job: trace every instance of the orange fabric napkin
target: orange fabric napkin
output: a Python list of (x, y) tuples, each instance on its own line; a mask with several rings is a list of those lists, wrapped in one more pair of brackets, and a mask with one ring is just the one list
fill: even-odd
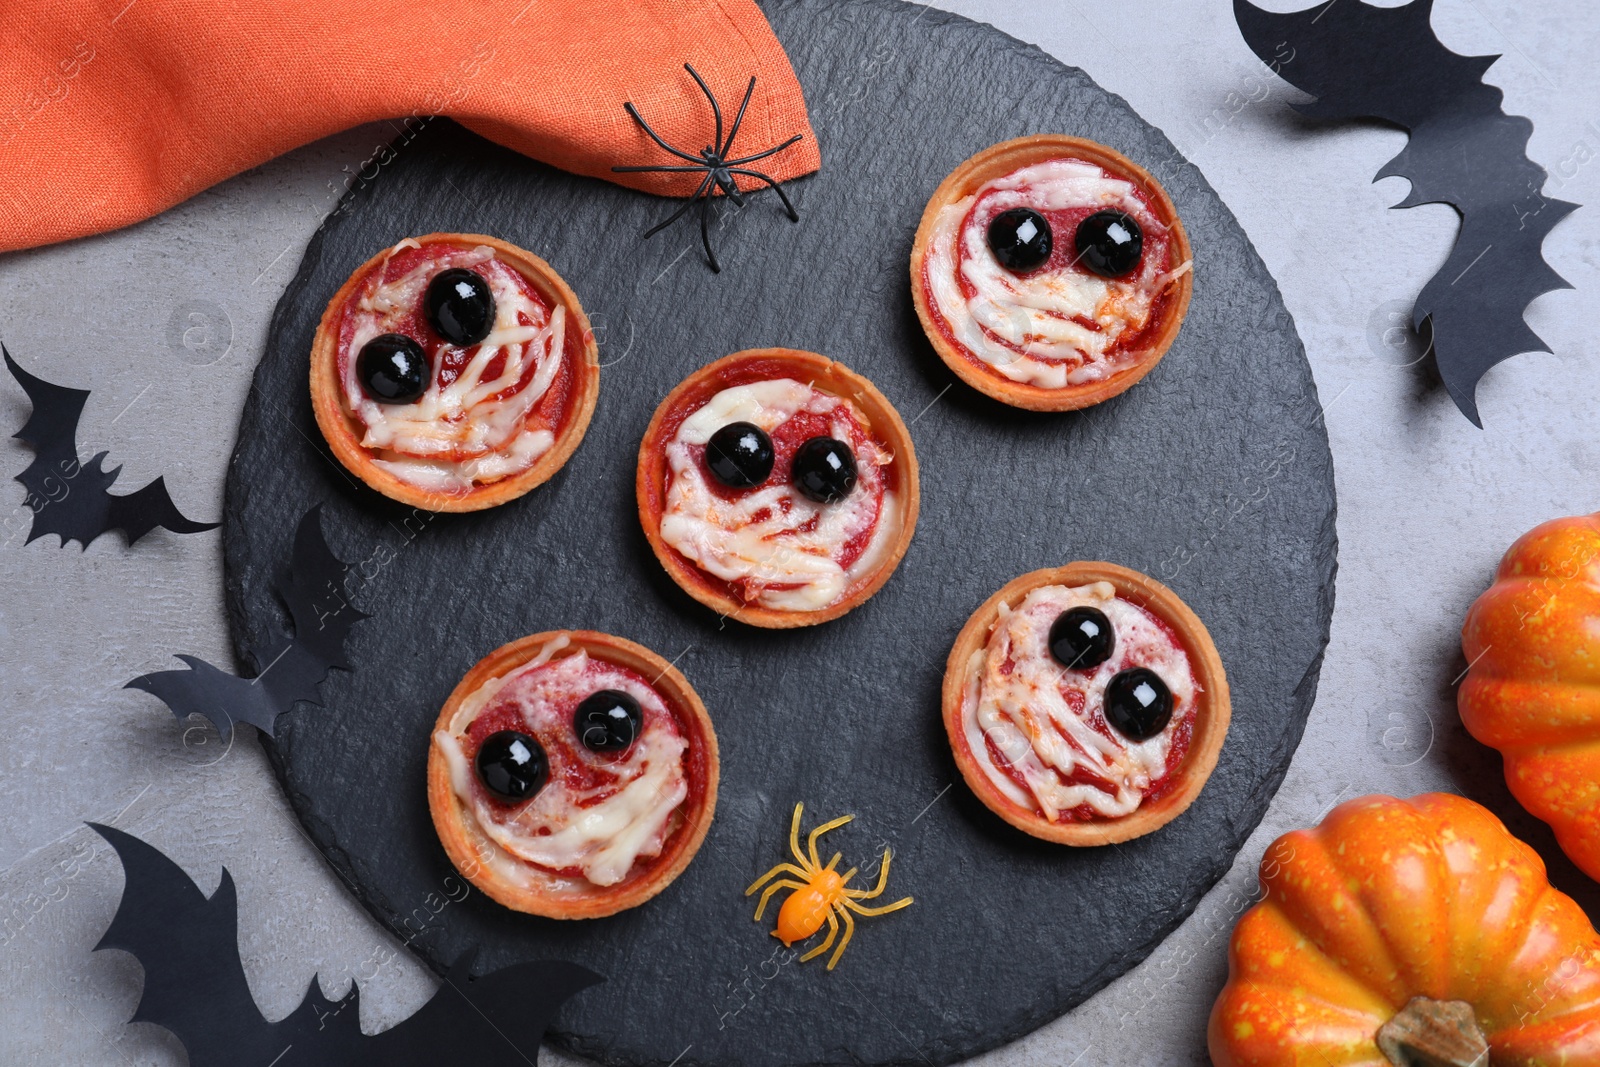
[(630, 99), (667, 142), (695, 153), (713, 139), (711, 108), (682, 66), (687, 60), (705, 78), (730, 122), (752, 74), (759, 79), (733, 151), (750, 155), (801, 132), (805, 139), (756, 166), (780, 181), (815, 171), (821, 161), (799, 85), (783, 50), (751, 0), (12, 0), (0, 67), (0, 251), (35, 246), (120, 227), (155, 214), (234, 174), (315, 139), (369, 121), (443, 114), (514, 150), (564, 169), (667, 195), (690, 195), (701, 176), (611, 173), (613, 164), (677, 163), (647, 139), (622, 108)]

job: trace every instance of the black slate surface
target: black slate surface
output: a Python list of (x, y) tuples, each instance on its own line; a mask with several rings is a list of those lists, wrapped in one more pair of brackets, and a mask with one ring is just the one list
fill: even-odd
[[(270, 587), (303, 510), (321, 500), (330, 546), (355, 565), (348, 591), (373, 618), (350, 638), (354, 674), (335, 672), (321, 690), (327, 707), (298, 706), (266, 745), (304, 827), (363, 903), (437, 970), (476, 942), (482, 968), (555, 955), (610, 976), (562, 1010), (552, 1043), (615, 1064), (947, 1063), (1021, 1036), (1077, 1004), (1148, 954), (1224, 873), (1280, 783), (1310, 710), (1331, 613), (1335, 549), (1332, 465), (1309, 367), (1275, 285), (1232, 215), (1164, 137), (1085, 75), (983, 25), (894, 1), (786, 0), (766, 7), (804, 85), (823, 152), (823, 172), (789, 186), (803, 219), (793, 226), (765, 193), (715, 231), (725, 273), (711, 275), (687, 223), (642, 244), (636, 236), (674, 205), (544, 167), (435, 121), (329, 218), (279, 305), (243, 418), (226, 494), (226, 598), (239, 654), (265, 646), (286, 624)], [(656, 901), (605, 921), (561, 923), (517, 915), (473, 894), (463, 901), (429, 822), (422, 786), (429, 729), (446, 694), (477, 659), (506, 640), (558, 626), (603, 629), (637, 640), (676, 661), (712, 709), (724, 759), (718, 816), (696, 862)], [(1209, 624), (1232, 680), (1235, 720), (1217, 770), (1193, 810), (1153, 836), (1097, 851), (1036, 843), (993, 818), (959, 782), (939, 724), (939, 684), (947, 648), (972, 609), (1015, 574), (1076, 559), (1115, 560), (1167, 580)], [(352, 269), (381, 246), (432, 229), (495, 233), (540, 253), (568, 279), (596, 321), (604, 366), (599, 404), (586, 441), (558, 477), (518, 502), (476, 516), (420, 516), (357, 485), (323, 450), (307, 398), (308, 347), (324, 303)], [(912, 547), (894, 579), (867, 605), (823, 627), (776, 633), (720, 623), (664, 577), (639, 530), (632, 492), (636, 444), (658, 399), (691, 370), (734, 349), (778, 344), (823, 351), (872, 377), (909, 421), (922, 466), (923, 513)], [(1044, 130), (1086, 135), (1114, 146), (1162, 174), (1196, 247), (1194, 300), (1177, 344), (1153, 374), (1127, 394), (1079, 414), (1030, 415), (988, 401), (954, 379), (920, 335), (908, 292), (907, 253), (926, 198), (954, 164), (993, 141)], [(889, 843), (897, 852), (889, 893), (916, 895), (912, 909), (863, 924), (836, 972), (794, 962), (752, 917), (742, 887), (779, 860), (796, 800), (815, 818), (857, 813), (833, 844), (858, 864)]]

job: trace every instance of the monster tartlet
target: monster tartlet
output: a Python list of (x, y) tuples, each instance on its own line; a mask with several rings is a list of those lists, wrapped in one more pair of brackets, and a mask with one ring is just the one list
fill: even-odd
[(945, 179), (930, 199), (917, 232), (910, 263), (912, 292), (919, 319), (936, 352), (967, 384), (1007, 404), (1035, 410), (1067, 410), (1098, 403), (1129, 388), (1152, 369), (1174, 342), (1189, 302), (1193, 279), (1190, 246), (1170, 198), (1147, 172), (1112, 149), (1087, 140), (1060, 135), (1037, 135), (997, 144), (970, 157)]
[(432, 511), (472, 511), (506, 502), (542, 483), (564, 464), (584, 436), (598, 393), (597, 349), (589, 322), (572, 291), (545, 261), (504, 241), (480, 235), (434, 234), (401, 241), (360, 266), (330, 301), (312, 344), (310, 387), (317, 422), (339, 462), (368, 485), (395, 500)]
[(1112, 844), (1151, 832), (1181, 814), (1199, 794), (1215, 764), (1230, 722), (1229, 692), (1221, 661), (1203, 624), (1171, 590), (1140, 573), (1107, 563), (1081, 563), (1029, 573), (1005, 585), (970, 617), (949, 654), (943, 685), (943, 717), (956, 762), (973, 793), (1002, 819), (1038, 838), (1071, 845)]
[(735, 353), (696, 371), (673, 390), (658, 407), (640, 446), (637, 479), (638, 510), (647, 539), (670, 576), (693, 597), (717, 612), (753, 625), (774, 628), (810, 625), (840, 616), (875, 594), (896, 567), (910, 542), (919, 509), (918, 464), (905, 425), (886, 398), (868, 380), (819, 354), (772, 347)]
[(509, 908), (546, 917), (569, 919), (603, 917), (640, 904), (659, 893), (685, 869), (703, 840), (714, 814), (719, 772), (718, 746), (707, 710), (683, 676), (660, 656), (630, 641), (591, 631), (557, 631), (533, 635), (499, 648), (477, 664), (454, 689), (438, 717), (429, 748), (427, 792), (434, 825), (450, 861), (479, 889)]

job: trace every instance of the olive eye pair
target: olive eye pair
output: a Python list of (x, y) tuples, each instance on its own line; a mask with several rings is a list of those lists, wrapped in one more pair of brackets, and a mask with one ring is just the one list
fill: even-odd
[[(775, 451), (770, 435), (750, 422), (734, 422), (719, 428), (707, 442), (706, 460), (712, 474), (727, 487), (739, 489), (753, 488), (765, 482), (771, 474), (775, 461)], [(825, 504), (835, 503), (847, 497), (857, 482), (857, 468), (853, 452), (846, 443), (830, 437), (817, 436), (803, 442), (792, 457), (791, 477), (796, 489), (811, 500)]]
[[(503, 730), (490, 735), (480, 746), (476, 760), (479, 777), (487, 790), (501, 800), (513, 802), (531, 799), (545, 786), (549, 777), (549, 760), (543, 746), (531, 735), (515, 730)], [(577, 707), (573, 721), (574, 731), (585, 748), (598, 753), (626, 752), (638, 735), (642, 724), (642, 711), (636, 699), (626, 693), (615, 690), (600, 690), (586, 697)]]
[[(1124, 276), (1138, 265), (1142, 251), (1142, 230), (1134, 218), (1122, 211), (1104, 210), (1089, 215), (1080, 222), (1074, 234), (1077, 261), (1093, 273), (1108, 278)], [(1032, 209), (1020, 207), (1001, 212), (991, 221), (987, 233), (989, 245), (998, 262), (1009, 271), (1020, 273), (1036, 269), (1049, 261), (1054, 245), (1052, 226), (1042, 214)]]
[[(1107, 683), (1104, 699), (1104, 715), (1111, 726), (1131, 740), (1142, 741), (1158, 735), (1170, 721), (1174, 703), (1169, 688), (1154, 671), (1141, 667), (1120, 671)], [(1048, 638), (1051, 655), (1066, 668), (1072, 670), (1090, 670), (1104, 663), (1114, 653), (1116, 642), (1114, 629), (1106, 615), (1094, 607), (1080, 606), (1063, 611), (1052, 624)]]
[[(436, 333), (448, 343), (462, 348), (477, 344), (489, 335), (495, 318), (495, 300), (484, 277), (467, 268), (453, 268), (439, 272), (430, 281), (424, 293), (423, 306), (425, 317)], [(403, 334), (387, 333), (368, 341), (357, 356), (357, 375), (367, 394), (380, 403), (402, 404), (415, 402), (423, 395), (432, 376), (426, 351), (418, 341)]]

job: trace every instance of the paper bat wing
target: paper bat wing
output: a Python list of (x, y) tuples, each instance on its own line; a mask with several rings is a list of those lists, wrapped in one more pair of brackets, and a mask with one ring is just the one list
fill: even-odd
[(228, 736), (235, 722), (248, 722), (270, 735), (276, 716), (282, 708), (277, 704), (277, 695), (265, 685), (239, 678), (195, 657), (177, 655), (191, 669), (157, 672), (139, 676), (123, 687), (147, 691), (167, 704), (177, 718), (183, 720), (194, 714), (202, 715), (211, 721), (221, 735)]
[(218, 524), (196, 523), (182, 515), (171, 500), (161, 477), (128, 496), (112, 496), (109, 491), (121, 468), (104, 469), (105, 451), (84, 464), (78, 462), (76, 432), (90, 391), (59, 386), (29, 374), (0, 346), (8, 369), (28, 396), (33, 410), (24, 426), (14, 435), (35, 450), (35, 460), (16, 478), (28, 491), (28, 504), (34, 513), (28, 543), (47, 534), (58, 534), (63, 545), (77, 540), (83, 548), (108, 530), (121, 529), (130, 545), (160, 525), (181, 534), (214, 529)]
[(15, 479), (27, 489), (26, 505), (34, 512), (27, 543), (51, 533), (60, 537), (63, 546), (76, 539), (84, 549), (103, 530), (108, 498), (105, 490), (115, 481), (119, 470), (103, 471), (104, 452), (85, 464), (79, 464), (75, 432), (90, 392), (49, 383), (24, 371), (0, 344), (6, 366), (28, 397), (32, 408), (28, 420), (14, 436), (35, 452), (34, 459)]
[(354, 985), (341, 1001), (328, 1001), (315, 980), (298, 1008), (278, 1023), (265, 1022), (248, 988), (238, 953), (236, 894), (226, 868), (217, 891), (207, 899), (183, 870), (156, 849), (120, 830), (90, 823), (119, 855), (125, 871), (125, 889), (112, 923), (96, 948), (116, 948), (132, 953), (144, 968), (144, 987), (134, 1020), (152, 1022), (173, 1032), (185, 1044), (191, 1067), (432, 1067), (467, 1064), (534, 1063), (545, 1032), (561, 1005), (575, 993), (604, 979), (582, 967), (559, 961), (517, 964), (475, 979), (470, 973), (475, 952), (468, 952), (449, 970), (436, 994), (420, 1010), (387, 1031), (366, 1038), (359, 1027), (359, 991)]
[(434, 997), (410, 1017), (363, 1043), (371, 1052), (371, 1062), (397, 1067), (435, 1067), (442, 1063), (496, 1063), (534, 1061), (548, 1028), (562, 1004), (582, 990), (603, 981), (603, 977), (576, 964), (560, 961), (522, 962), (479, 977), (470, 976), (476, 950), (467, 952), (449, 969)]
[(279, 1053), (271, 1026), (263, 1019), (250, 993), (238, 952), (235, 888), (225, 868), (217, 891), (207, 899), (184, 871), (155, 848), (120, 830), (92, 823), (88, 824), (116, 850), (125, 872), (125, 886), (115, 917), (96, 949), (113, 948), (133, 953), (144, 969), (143, 991), (133, 1021), (149, 1021), (170, 1030), (187, 1046), (191, 1067), (233, 1067), (248, 1063), (269, 1064)]
[(1532, 124), (1525, 118), (1503, 114), (1501, 90), (1483, 83), (1482, 75), (1499, 56), (1462, 56), (1444, 47), (1431, 29), (1431, 0), (1384, 8), (1352, 0), (1282, 14), (1265, 11), (1246, 0), (1234, 0), (1235, 15), (1246, 42), (1280, 77), (1316, 98), (1296, 108), (1309, 116), (1330, 119), (1379, 118), (1409, 130), (1409, 144), (1376, 175), (1406, 177), (1412, 191), (1397, 207), (1449, 202), (1462, 216), (1461, 230), (1447, 262), (1422, 290), (1413, 309), (1413, 328), (1430, 327), (1437, 369), (1452, 398), (1469, 420), (1481, 426), (1474, 393), (1483, 373), (1514, 354), (1550, 350), (1522, 319), (1527, 304), (1541, 293), (1570, 286), (1542, 258), (1542, 240), (1576, 205), (1542, 196), (1546, 172), (1525, 155)]
[(1300, 11), (1281, 13), (1266, 11), (1245, 0), (1234, 0), (1234, 14), (1247, 45), (1280, 76), (1316, 99), (1295, 109), (1312, 117), (1328, 119), (1380, 118), (1409, 128), (1430, 116), (1465, 105), (1476, 111), (1499, 107), (1500, 91), (1482, 84), (1481, 75), (1499, 56), (1462, 56), (1445, 48), (1431, 30), (1432, 0), (1416, 0), (1403, 6), (1382, 8), (1355, 0), (1319, 4)]
[(308, 511), (297, 527), (290, 566), (278, 589), (293, 618), (296, 642), (326, 667), (350, 669), (344, 648), (351, 626), (368, 616), (354, 608), (345, 594), (345, 575), (349, 567), (330, 550), (320, 524), (321, 505), (317, 505)]
[(161, 476), (142, 488), (125, 496), (110, 496), (104, 530), (119, 529), (123, 531), (127, 543), (131, 545), (158, 526), (181, 534), (201, 532), (216, 528), (220, 523), (203, 523), (190, 520), (180, 512), (172, 500)]
[(36, 459), (24, 474), (17, 477), (33, 494), (42, 492), (32, 481), (50, 473), (75, 468), (77, 463), (76, 436), (78, 422), (90, 391), (67, 388), (44, 381), (23, 370), (0, 344), (7, 367), (29, 398), (32, 410), (28, 420), (14, 436), (33, 448)]
[(274, 1025), (274, 1037), (285, 1051), (276, 1067), (391, 1067), (387, 1061), (370, 1058), (366, 1053), (371, 1041), (362, 1034), (359, 1023), (359, 988), (353, 981), (344, 999), (331, 1001), (322, 992), (319, 979), (313, 978), (299, 1007), (287, 1017)]

